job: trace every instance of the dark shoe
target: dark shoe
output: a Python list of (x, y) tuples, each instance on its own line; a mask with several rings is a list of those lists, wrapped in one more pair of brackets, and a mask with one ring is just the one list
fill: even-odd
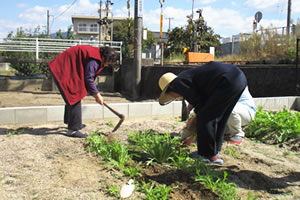
[(88, 135), (81, 132), (77, 130), (78, 131), (68, 130), (67, 135), (67, 136), (72, 137), (80, 138), (84, 138), (88, 137)]
[(192, 158), (198, 159), (200, 156), (197, 151), (192, 152), (190, 155)]
[(87, 126), (85, 124), (81, 124), (80, 128), (78, 129), (80, 130), (85, 128)]
[(234, 144), (241, 145), (242, 143), (243, 138), (240, 136), (232, 136), (231, 138), (230, 136), (229, 142)]
[[(81, 125), (78, 130), (84, 129), (86, 126), (85, 124), (81, 124)], [(64, 124), (69, 125), (67, 123)]]

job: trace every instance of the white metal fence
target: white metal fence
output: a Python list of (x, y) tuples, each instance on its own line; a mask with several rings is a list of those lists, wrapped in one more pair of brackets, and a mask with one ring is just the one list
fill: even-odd
[(6, 39), (2, 41), (0, 41), (0, 51), (5, 52), (35, 52), (35, 59), (38, 60), (39, 58), (39, 53), (43, 52), (54, 53), (59, 53), (70, 47), (78, 45), (89, 45), (97, 47), (108, 46), (109, 46), (115, 49), (119, 53), (120, 57), (120, 64), (122, 64), (122, 42), (110, 41), (101, 41), (101, 43), (98, 42), (100, 41), (84, 40), (79, 40), (59, 39), (55, 39), (35, 38), (16, 38), (12, 39)]

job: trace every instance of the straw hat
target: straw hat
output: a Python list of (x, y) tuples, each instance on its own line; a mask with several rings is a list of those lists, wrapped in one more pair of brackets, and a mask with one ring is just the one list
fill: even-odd
[(170, 72), (169, 72), (162, 75), (159, 80), (159, 86), (162, 91), (159, 97), (159, 101), (160, 105), (164, 105), (169, 103), (175, 99), (176, 98), (167, 94), (166, 93), (167, 90), (170, 84), (177, 76), (174, 74)]

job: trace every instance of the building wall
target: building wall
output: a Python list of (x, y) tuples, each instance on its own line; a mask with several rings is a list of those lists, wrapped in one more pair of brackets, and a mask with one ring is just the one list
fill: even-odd
[[(95, 40), (99, 40), (99, 26), (98, 22), (99, 20), (99, 16), (81, 16), (73, 15), (72, 18), (73, 28), (74, 26), (74, 32), (76, 36), (76, 39)], [(87, 24), (87, 31), (85, 32), (81, 32), (78, 30), (78, 26), (80, 23), (85, 24)], [(102, 32), (102, 40), (105, 40), (106, 33), (106, 29), (104, 24), (102, 27), (101, 34)], [(97, 25), (97, 30), (95, 31), (90, 31), (90, 25), (93, 24)], [(119, 18), (113, 18), (114, 21), (118, 21), (126, 19), (127, 18), (123, 18), (117, 17)], [(109, 27), (108, 29), (110, 32), (112, 24), (109, 24), (108, 27)], [(109, 17), (107, 17), (110, 19), (113, 19)]]
[[(98, 19), (100, 19), (96, 17), (90, 18), (92, 17), (86, 18), (81, 17), (83, 18), (77, 17), (78, 18), (74, 18), (76, 17), (72, 18), (73, 24), (74, 32), (76, 36), (76, 39), (82, 39), (89, 40), (93, 38), (98, 40), (99, 32), (99, 25), (97, 22)], [(87, 26), (87, 31), (83, 32), (78, 29), (79, 24), (86, 24)], [(97, 29), (95, 32), (91, 31), (90, 30), (90, 26), (91, 24), (95, 24), (97, 25)]]

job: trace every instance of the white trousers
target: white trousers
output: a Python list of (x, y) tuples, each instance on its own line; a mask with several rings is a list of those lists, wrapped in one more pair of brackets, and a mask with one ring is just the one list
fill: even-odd
[(251, 112), (247, 106), (239, 103), (237, 103), (229, 117), (227, 124), (226, 131), (225, 133), (230, 133), (231, 136), (237, 136), (244, 137), (245, 135), (244, 130), (243, 132), (242, 127), (248, 124), (252, 119), (251, 115), (250, 111)]

